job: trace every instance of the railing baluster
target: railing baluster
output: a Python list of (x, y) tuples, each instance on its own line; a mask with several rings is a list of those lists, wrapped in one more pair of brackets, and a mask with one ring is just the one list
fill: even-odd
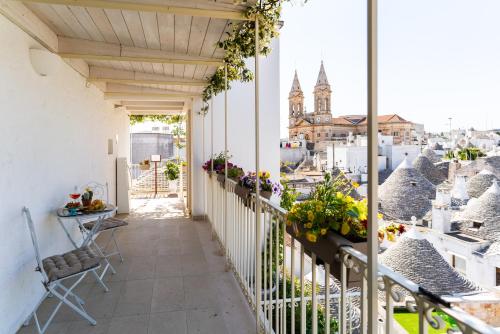
[(269, 321), (269, 311), (271, 307), (270, 303), (268, 301), (268, 297), (269, 293), (268, 293), (271, 288), (268, 289), (268, 281), (267, 277), (268, 269), (268, 244), (267, 231), (266, 233), (267, 227), (267, 223), (266, 216), (264, 213), (264, 219), (261, 220), (263, 228), (264, 233), (264, 241), (263, 239), (264, 246), (263, 269), (263, 295), (264, 293), (263, 302), (264, 315)]
[(317, 308), (317, 301), (316, 296), (317, 298), (316, 287), (316, 254), (312, 252), (312, 306), (312, 334), (317, 334), (318, 327), (317, 324), (318, 319)]
[(428, 325), (425, 316), (425, 301), (421, 300), (419, 301), (417, 300), (418, 313), (419, 333), (420, 334), (427, 334), (428, 332)]
[(325, 297), (324, 301), (325, 305), (324, 304), (325, 310), (325, 334), (329, 334), (330, 332), (330, 265), (326, 262), (324, 266), (325, 270), (325, 280), (324, 278), (325, 286)]
[(295, 239), (291, 237), (291, 268), (290, 270), (291, 284), (291, 334), (295, 334)]
[(340, 306), (339, 310), (340, 314), (340, 333), (347, 333), (347, 326), (346, 322), (347, 318), (346, 315), (347, 311), (346, 302), (346, 296), (347, 284), (346, 286), (347, 278), (347, 269), (345, 264), (343, 260), (343, 254), (341, 251), (341, 287)]
[(275, 259), (275, 271), (276, 269), (275, 278), (276, 283), (275, 300), (275, 324), (276, 332), (280, 334), (279, 323), (279, 278), (280, 274), (279, 257), (279, 248), (280, 250), (279, 241), (279, 231), (280, 227), (279, 220), (270, 212), (271, 219), (275, 221), (274, 222), (276, 228), (275, 235), (275, 253), (274, 251)]
[(305, 246), (301, 245), (300, 250), (300, 284), (301, 288), (300, 292), (301, 302), (301, 334), (306, 334), (306, 306), (304, 298), (304, 291), (305, 287), (304, 276), (305, 271), (304, 264), (304, 247)]
[(282, 333), (286, 334), (287, 333), (286, 329), (287, 329), (286, 319), (287, 311), (286, 313), (287, 308), (287, 304), (286, 302), (287, 298), (286, 289), (286, 258), (287, 260), (286, 251), (286, 225), (284, 219), (282, 222), (282, 244), (283, 258), (282, 281)]
[[(268, 313), (269, 311), (268, 317), (270, 330), (272, 328), (273, 320), (273, 310), (272, 306), (273, 294), (273, 222), (269, 221), (269, 256), (269, 306)], [(263, 215), (266, 216), (266, 214)]]
[(393, 302), (391, 294), (392, 286), (392, 285), (388, 279), (385, 279), (384, 283), (385, 287), (386, 309), (385, 321), (386, 329), (386, 333), (389, 334), (393, 333)]
[(367, 332), (367, 318), (368, 298), (368, 287), (366, 277), (364, 273), (366, 272), (364, 271), (362, 276), (361, 297), (361, 333), (366, 334)]

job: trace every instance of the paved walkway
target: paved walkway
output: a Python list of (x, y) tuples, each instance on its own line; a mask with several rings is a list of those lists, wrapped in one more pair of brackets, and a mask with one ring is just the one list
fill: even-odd
[[(132, 200), (134, 212), (126, 217), (130, 225), (118, 233), (118, 238), (125, 260), (122, 264), (116, 258), (112, 262), (117, 270), (117, 275), (108, 274), (106, 280), (111, 291), (106, 293), (93, 282), (90, 275), (77, 291), (86, 302), (86, 310), (99, 321), (96, 327), (82, 321), (69, 307), (63, 306), (47, 333), (96, 334), (165, 334), (203, 333), (212, 334), (255, 333), (254, 317), (232, 273), (224, 271), (224, 259), (216, 254), (217, 248), (210, 236), (209, 224), (185, 218), (183, 205), (176, 198), (162, 198), (145, 200)], [(54, 306), (55, 300), (51, 298), (42, 305), (39, 314), (44, 320)], [(37, 333), (32, 326), (22, 329), (19, 333)]]

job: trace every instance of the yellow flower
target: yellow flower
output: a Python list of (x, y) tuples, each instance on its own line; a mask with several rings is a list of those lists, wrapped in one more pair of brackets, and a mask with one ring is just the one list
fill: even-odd
[(358, 188), (360, 185), (356, 182), (352, 182), (352, 186), (355, 188)]
[(386, 231), (388, 241), (394, 241), (395, 239), (395, 235), (393, 233), (387, 232)]
[(307, 232), (306, 234), (306, 238), (308, 241), (313, 243), (317, 241), (317, 236), (314, 234), (310, 232)]
[(322, 228), (320, 231), (321, 235), (325, 235), (327, 233), (327, 229), (326, 228)]
[(311, 229), (313, 224), (312, 223), (307, 223), (306, 222), (305, 227), (310, 229), (310, 227)]
[(293, 225), (292, 224), (292, 222), (291, 221), (287, 219), (286, 221), (286, 225), (289, 226)]
[(348, 234), (350, 230), (350, 227), (348, 223), (343, 223), (341, 227), (341, 234), (344, 235)]
[(316, 211), (322, 211), (323, 208), (321, 203), (318, 203), (316, 206)]
[(312, 211), (308, 211), (307, 216), (308, 214), (308, 219), (309, 221), (313, 221), (314, 219), (314, 213)]

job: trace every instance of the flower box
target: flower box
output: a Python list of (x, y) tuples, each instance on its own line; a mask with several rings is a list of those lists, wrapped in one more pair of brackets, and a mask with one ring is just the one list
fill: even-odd
[(225, 186), (225, 175), (221, 173), (217, 173), (217, 181), (219, 182), (223, 189)]
[[(311, 242), (306, 239), (304, 231), (300, 226), (296, 226), (300, 234), (297, 236), (294, 230), (294, 226), (287, 226), (286, 229), (289, 234), (303, 245), (306, 253), (310, 256), (313, 252), (317, 257), (316, 264), (321, 264), (328, 263), (330, 266), (330, 271), (333, 276), (341, 281), (341, 272), (342, 264), (338, 255), (341, 246), (351, 247), (365, 254), (367, 253), (367, 240), (362, 240), (355, 242), (351, 241), (339, 234), (331, 231), (328, 231), (326, 235), (319, 237), (316, 242)], [(347, 269), (347, 287), (360, 287), (362, 282), (362, 274), (358, 273), (351, 269)]]
[(249, 188), (241, 186), (240, 184), (236, 184), (234, 190), (235, 194), (241, 198), (242, 198), (245, 203), (249, 200), (250, 193), (251, 191)]

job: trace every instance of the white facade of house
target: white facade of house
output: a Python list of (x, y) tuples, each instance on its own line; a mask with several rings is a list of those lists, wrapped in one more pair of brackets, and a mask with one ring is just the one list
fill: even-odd
[[(453, 266), (454, 264), (453, 257), (455, 257), (455, 268), (462, 273), (472, 281), (485, 288), (496, 288), (496, 268), (500, 268), (500, 255), (487, 256), (483, 256), (477, 253), (480, 248), (485, 246), (489, 243), (480, 239), (476, 242), (470, 242), (461, 240), (453, 236), (447, 235), (431, 228), (430, 233), (426, 234), (426, 237), (448, 262)], [(456, 257), (460, 258), (464, 265), (456, 266), (457, 261)]]
[[(272, 53), (265, 58), (260, 57), (260, 169), (270, 171), (272, 181), (278, 182), (280, 178), (280, 139), (279, 128), (280, 124), (279, 79), (279, 39), (272, 41)], [(213, 148), (213, 155), (224, 151), (224, 92), (213, 98), (213, 106), (205, 117), (199, 115), (203, 102), (199, 99), (193, 100), (192, 113), (192, 136), (193, 146), (192, 159), (193, 190), (193, 206), (192, 212), (194, 216), (204, 215), (204, 195), (202, 191), (205, 173), (201, 167), (205, 161), (209, 159)], [(233, 82), (227, 96), (228, 104), (227, 147), (230, 155), (232, 155), (231, 161), (241, 167), (246, 171), (255, 171), (255, 125), (254, 82), (245, 83)], [(252, 71), (254, 60), (249, 58), (247, 64)], [(213, 134), (211, 132), (211, 115), (213, 111)]]
[(450, 233), (451, 229), (451, 223), (452, 212), (449, 208), (450, 195), (438, 192), (432, 208), (432, 221), (430, 227), (426, 229), (425, 236), (449, 263), (465, 276), (482, 287), (489, 288), (496, 288), (496, 268), (500, 268), (500, 254), (485, 256), (477, 252), (492, 242), (474, 237), (468, 234), (461, 237), (455, 234), (459, 232)]
[[(0, 133), (1, 152), (0, 157), (0, 190), (0, 227), (2, 236), (0, 244), (0, 334), (13, 334), (33, 309), (44, 291), (40, 282), (41, 276), (35, 270), (35, 256), (28, 229), (21, 212), (22, 206), (26, 205), (30, 208), (38, 235), (41, 252), (43, 257), (69, 251), (72, 247), (55, 218), (54, 210), (65, 203), (75, 186), (81, 186), (91, 181), (109, 183), (110, 201), (115, 203), (115, 162), (117, 157), (127, 157), (129, 150), (128, 116), (122, 111), (115, 110), (112, 104), (104, 100), (102, 92), (92, 85), (87, 85), (86, 80), (57, 56), (54, 69), (45, 78), (37, 74), (30, 63), (29, 48), (41, 48), (39, 44), (0, 14), (0, 38), (4, 47), (0, 48), (0, 108), (1, 112)], [(113, 142), (113, 152), (108, 153), (108, 139)]]
[[(334, 166), (346, 171), (350, 171), (354, 173), (366, 173), (367, 169), (367, 160), (368, 156), (366, 136), (358, 136), (349, 140), (352, 144), (337, 146), (331, 145), (327, 147), (327, 168), (331, 170)], [(384, 136), (379, 134), (378, 142), (379, 146), (378, 169), (380, 171), (387, 169), (393, 170), (408, 156), (409, 161), (413, 161), (421, 152), (420, 146), (416, 145), (393, 145), (393, 136)]]

